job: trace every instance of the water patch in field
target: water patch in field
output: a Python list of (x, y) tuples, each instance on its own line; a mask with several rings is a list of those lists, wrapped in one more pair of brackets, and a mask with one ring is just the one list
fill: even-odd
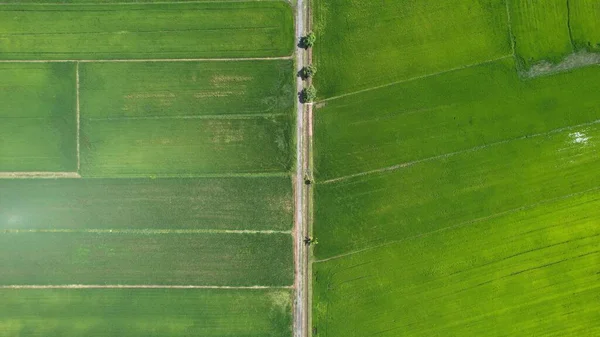
[(582, 132), (573, 132), (575, 133), (570, 133), (569, 136), (571, 139), (573, 144), (580, 144), (587, 145), (590, 138), (584, 133)]

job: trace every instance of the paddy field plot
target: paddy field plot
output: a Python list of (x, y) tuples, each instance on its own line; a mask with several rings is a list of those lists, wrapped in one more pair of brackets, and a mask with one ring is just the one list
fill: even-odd
[(572, 34), (573, 42), (577, 48), (587, 49), (588, 51), (600, 52), (600, 27), (598, 24), (598, 18), (600, 18), (600, 2), (593, 0), (579, 0), (575, 1), (569, 1), (570, 11), (571, 30)]
[(341, 0), (315, 1), (313, 3), (314, 27), (319, 39), (314, 51), (314, 61), (319, 70), (319, 75), (315, 77), (315, 85), (318, 89), (320, 98), (326, 98), (393, 82), (444, 71), (454, 68), (477, 63), (511, 54), (511, 45), (508, 30), (506, 6), (504, 0), (478, 1), (452, 0), (448, 1), (367, 1), (355, 0), (349, 1)]
[(293, 207), (291, 178), (287, 176), (269, 177), (229, 177), (205, 179), (201, 178), (141, 179), (46, 179), (42, 180), (24, 179), (0, 179), (0, 231), (13, 229), (26, 230), (83, 230), (87, 229), (106, 230), (191, 230), (237, 230), (290, 231), (293, 223)]
[(291, 55), (293, 47), (293, 17), (290, 5), (282, 1), (256, 2), (229, 2), (137, 4), (120, 5), (102, 4), (98, 5), (84, 4), (7, 4), (0, 6), (0, 59), (35, 59), (157, 59), (251, 57), (276, 57)]
[(3, 81), (0, 85), (0, 171), (8, 172), (17, 171), (77, 171), (76, 128), (75, 66), (71, 64), (37, 64), (3, 63), (0, 66), (0, 77)]
[(181, 289), (0, 289), (0, 310), (3, 314), (0, 320), (0, 336), (9, 337), (22, 335), (39, 337), (50, 336), (78, 337), (83, 335), (92, 336), (113, 336), (150, 337), (177, 336), (232, 336), (271, 337), (290, 336), (292, 290), (282, 289), (233, 290)]
[(600, 192), (596, 191), (577, 194), (544, 202), (516, 211), (479, 219), (470, 224), (433, 232), (420, 237), (406, 237), (403, 241), (343, 258), (315, 264), (314, 313), (316, 336), (455, 336), (594, 336), (600, 333), (599, 316), (597, 311), (600, 289), (598, 278), (600, 230), (598, 224), (600, 205)]

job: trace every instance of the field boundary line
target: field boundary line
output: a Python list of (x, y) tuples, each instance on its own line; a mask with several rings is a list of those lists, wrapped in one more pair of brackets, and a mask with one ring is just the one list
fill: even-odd
[(84, 119), (87, 121), (100, 121), (123, 120), (159, 120), (182, 119), (249, 119), (260, 118), (279, 117), (288, 116), (290, 113), (258, 113), (254, 114), (222, 114), (218, 115), (176, 116), (143, 116), (121, 117), (90, 118)]
[(508, 30), (512, 51), (512, 56), (516, 58), (516, 43), (512, 28), (512, 21), (511, 17), (509, 0), (505, 0), (506, 9), (507, 17)]
[(62, 178), (81, 178), (78, 172), (0, 172), (0, 179), (17, 179), (40, 178), (53, 179)]
[(277, 289), (293, 289), (293, 286), (223, 286), (201, 285), (123, 285), (119, 284), (111, 285), (95, 285), (73, 284), (68, 285), (0, 285), (0, 289), (211, 289), (254, 290)]
[(76, 64), (76, 124), (76, 140), (77, 162), (77, 171), (80, 172), (80, 162), (81, 164), (80, 157), (80, 86), (79, 65), (79, 61)]
[(508, 55), (506, 55), (492, 59), (487, 60), (476, 63), (465, 65), (434, 73), (427, 74), (398, 81), (393, 82), (386, 84), (364, 89), (336, 96), (331, 97), (315, 102), (317, 104), (334, 100), (357, 94), (363, 93), (388, 87), (393, 86), (398, 84), (410, 82), (426, 78), (433, 77), (444, 74), (465, 69), (482, 65), (513, 57), (513, 53)]
[(484, 221), (530, 209), (537, 207), (541, 205), (571, 198), (576, 196), (583, 195), (588, 193), (600, 191), (600, 185), (586, 190), (544, 200), (534, 203), (515, 208), (467, 221), (451, 226), (442, 228), (432, 231), (416, 235), (401, 239), (395, 240), (370, 247), (365, 248), (338, 255), (323, 259), (313, 260), (313, 263), (325, 262), (349, 256), (371, 250), (380, 248), (431, 235), (455, 229), (469, 226)]
[(291, 176), (290, 172), (259, 172), (255, 173), (220, 173), (198, 174), (154, 174), (150, 173), (144, 174), (131, 174), (109, 175), (104, 176), (102, 175), (85, 175), (85, 179), (155, 179), (162, 178), (183, 179), (206, 178), (208, 179), (213, 178), (254, 178), (287, 177)]
[(527, 135), (512, 138), (499, 141), (462, 150), (452, 152), (403, 163), (387, 167), (372, 170), (348, 175), (336, 178), (326, 180), (316, 183), (323, 184), (327, 184), (372, 174), (382, 173), (396, 170), (408, 167), (425, 162), (433, 161), (446, 158), (465, 153), (474, 152), (487, 148), (496, 146), (520, 140), (539, 137), (556, 134), (565, 131), (578, 128), (600, 124), (600, 119), (589, 122), (555, 129), (546, 132)]
[(259, 234), (270, 235), (274, 234), (289, 235), (293, 234), (291, 230), (245, 230), (223, 229), (1, 229), (0, 233), (80, 233), (115, 234)]
[(289, 56), (277, 57), (238, 58), (181, 58), (159, 59), (93, 59), (71, 59), (49, 60), (0, 60), (0, 63), (77, 63), (114, 63), (157, 62), (224, 62), (249, 61), (261, 61), (284, 60), (293, 60), (293, 55)]
[[(0, 2), (0, 6), (6, 5), (21, 6), (25, 5), (34, 6), (46, 5), (55, 6), (64, 6), (68, 5), (73, 6), (77, 6), (81, 5), (86, 6), (111, 5), (157, 5), (180, 4), (197, 4), (210, 3), (239, 2), (246, 2), (249, 0), (229, 0), (225, 1), (221, 0), (205, 0), (207, 1), (199, 0), (195, 1), (191, 0), (189, 1), (159, 1), (153, 2), (149, 1), (143, 2), (126, 2), (104, 3), (14, 3)], [(259, 0), (262, 2), (284, 2), (289, 3), (289, 1), (279, 0)]]

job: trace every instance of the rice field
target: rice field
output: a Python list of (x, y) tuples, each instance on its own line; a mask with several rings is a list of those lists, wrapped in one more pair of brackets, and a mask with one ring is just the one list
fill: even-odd
[[(400, 2), (363, 4), (333, 1), (313, 1), (320, 45), (315, 50), (319, 72), (314, 79), (321, 96), (314, 106), (314, 236), (319, 243), (313, 247), (312, 337), (472, 336), (594, 336), (600, 334), (600, 317), (597, 312), (600, 256), (599, 208), (600, 196), (599, 161), (600, 116), (598, 55), (595, 51), (595, 23), (600, 17), (593, 1), (543, 1), (515, 0), (487, 3), (455, 0), (453, 8), (438, 9), (451, 4)], [(447, 51), (455, 58), (471, 48), (481, 33), (503, 47), (501, 35), (508, 36), (508, 51), (483, 60), (450, 58), (445, 56), (445, 44), (439, 42), (427, 56), (418, 51), (424, 37), (444, 35), (453, 48)], [(387, 44), (399, 52), (393, 60), (383, 60), (394, 53), (377, 51), (377, 58), (370, 58), (370, 51), (363, 51), (356, 73), (340, 67), (358, 59), (350, 50), (330, 54), (331, 60), (321, 63), (328, 51), (359, 36), (356, 23), (363, 23), (362, 30), (373, 34), (363, 46)], [(468, 33), (449, 16), (463, 9), (485, 12), (468, 21), (477, 32)], [(498, 17), (496, 34), (477, 26), (478, 19)], [(418, 27), (422, 32), (407, 48), (397, 42)], [(423, 25), (395, 19), (416, 12), (422, 13)], [(383, 77), (360, 76), (362, 69), (377, 69)], [(412, 76), (395, 77), (400, 66), (417, 73)], [(404, 31), (378, 30), (394, 21)], [(441, 20), (435, 27), (425, 26), (435, 21), (429, 15)], [(448, 38), (460, 32), (460, 40)], [(441, 66), (433, 72), (427, 67)], [(378, 14), (383, 21), (372, 20)]]

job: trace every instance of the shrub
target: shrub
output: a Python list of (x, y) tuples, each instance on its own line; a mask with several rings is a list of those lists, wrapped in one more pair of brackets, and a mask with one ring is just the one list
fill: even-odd
[(311, 32), (301, 38), (300, 43), (301, 47), (307, 49), (313, 47), (316, 41), (316, 35), (313, 33), (315, 32)]
[(317, 95), (317, 91), (315, 87), (311, 85), (307, 88), (303, 89), (301, 93), (301, 100), (303, 103), (307, 103), (314, 102), (316, 99)]
[(304, 78), (304, 79), (312, 77), (317, 71), (317, 70), (316, 66), (312, 64), (302, 68), (301, 73), (302, 78)]

